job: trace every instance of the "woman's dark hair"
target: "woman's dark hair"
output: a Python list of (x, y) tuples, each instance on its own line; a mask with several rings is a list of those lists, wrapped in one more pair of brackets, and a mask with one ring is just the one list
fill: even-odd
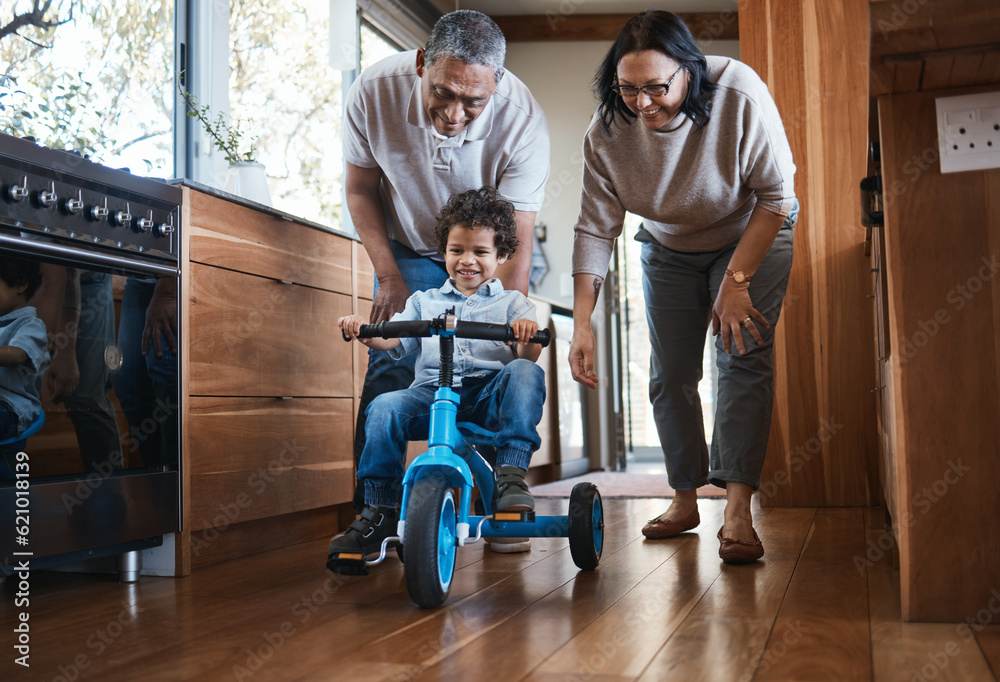
[(26, 300), (30, 299), (41, 285), (42, 277), (39, 265), (37, 261), (21, 259), (0, 254), (0, 279), (10, 287), (15, 288), (20, 286), (27, 285), (24, 295)]
[(704, 127), (709, 121), (713, 93), (718, 85), (709, 81), (707, 61), (686, 24), (675, 14), (661, 10), (647, 10), (632, 17), (623, 28), (599, 67), (594, 79), (594, 89), (599, 101), (598, 112), (604, 132), (609, 133), (616, 114), (620, 114), (629, 124), (636, 118), (612, 87), (616, 82), (617, 65), (625, 55), (648, 50), (656, 50), (676, 61), (690, 76), (687, 93), (681, 109), (698, 127)]
[(514, 220), (514, 206), (495, 189), (487, 185), (481, 188), (454, 194), (443, 208), (437, 219), (434, 233), (439, 252), (443, 255), (447, 246), (448, 236), (452, 227), (460, 224), (469, 228), (480, 227), (490, 227), (494, 232), (494, 243), (500, 258), (512, 256), (521, 243), (516, 236), (516, 224)]

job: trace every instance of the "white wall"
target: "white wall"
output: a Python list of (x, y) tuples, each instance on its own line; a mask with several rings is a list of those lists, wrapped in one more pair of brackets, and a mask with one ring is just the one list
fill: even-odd
[[(553, 41), (549, 42), (510, 42), (507, 47), (506, 67), (527, 85), (546, 113), (551, 140), (551, 167), (544, 204), (536, 220), (547, 225), (547, 241), (541, 245), (550, 268), (535, 293), (541, 297), (567, 307), (572, 308), (571, 264), (573, 228), (579, 212), (582, 177), (582, 140), (596, 107), (591, 83), (598, 66), (611, 45), (610, 41)], [(701, 46), (707, 54), (717, 54), (739, 58), (738, 41), (715, 41)]]

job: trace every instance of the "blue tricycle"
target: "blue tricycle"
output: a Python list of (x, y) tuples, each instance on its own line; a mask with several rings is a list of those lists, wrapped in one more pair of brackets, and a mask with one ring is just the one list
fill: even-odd
[[(474, 446), (494, 443), (494, 434), (476, 425), (456, 421), (460, 396), (452, 389), (454, 337), (505, 341), (515, 340), (509, 325), (457, 320), (452, 311), (432, 320), (386, 322), (361, 326), (360, 338), (439, 337), (441, 357), (439, 379), (430, 413), (428, 450), (414, 459), (405, 472), (397, 536), (384, 539), (379, 557), (368, 561), (363, 555), (342, 553), (331, 558), (339, 573), (363, 574), (386, 558), (388, 547), (395, 545), (399, 558), (403, 560), (408, 592), (414, 602), (425, 609), (440, 606), (448, 597), (455, 568), (457, 548), (487, 537), (568, 537), (573, 562), (582, 570), (595, 570), (601, 558), (604, 535), (604, 513), (600, 494), (594, 483), (578, 483), (571, 492), (568, 516), (536, 516), (533, 511), (486, 513), (493, 508), (493, 469)], [(477, 487), (483, 507), (474, 514), (470, 514), (473, 486)], [(531, 342), (549, 345), (550, 331), (542, 329)]]

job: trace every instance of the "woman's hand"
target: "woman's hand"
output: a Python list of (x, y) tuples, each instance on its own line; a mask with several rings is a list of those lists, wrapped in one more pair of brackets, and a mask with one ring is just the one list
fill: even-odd
[(726, 353), (731, 353), (731, 338), (735, 343), (736, 349), (742, 356), (746, 352), (741, 331), (744, 327), (758, 344), (764, 344), (756, 323), (761, 324), (765, 330), (771, 328), (765, 317), (753, 306), (748, 290), (749, 286), (739, 286), (726, 277), (722, 284), (712, 310), (713, 335), (722, 334), (723, 347)]
[(598, 377), (593, 368), (593, 364), (595, 341), (592, 331), (588, 328), (584, 328), (580, 325), (576, 325), (574, 331), (569, 354), (569, 362), (573, 378), (579, 383), (591, 389), (597, 389)]

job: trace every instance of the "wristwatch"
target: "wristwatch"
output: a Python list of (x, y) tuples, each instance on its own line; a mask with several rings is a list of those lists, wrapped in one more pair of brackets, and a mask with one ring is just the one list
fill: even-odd
[(734, 271), (730, 269), (726, 269), (725, 274), (734, 280), (733, 281), (739, 284), (745, 283), (749, 283), (752, 278), (740, 270)]

